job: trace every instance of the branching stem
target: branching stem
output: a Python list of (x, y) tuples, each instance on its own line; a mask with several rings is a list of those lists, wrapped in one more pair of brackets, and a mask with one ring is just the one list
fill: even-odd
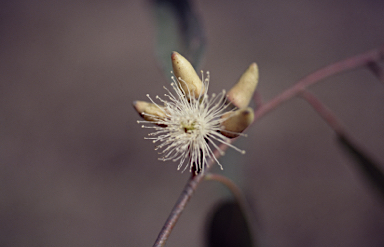
[(335, 63), (327, 66), (312, 73), (300, 80), (295, 84), (256, 110), (255, 115), (255, 121), (263, 116), (284, 102), (292, 98), (300, 93), (305, 89), (310, 86), (328, 77), (347, 71), (359, 68), (383, 60), (384, 54), (383, 48), (381, 49), (376, 49), (357, 55)]
[[(318, 70), (300, 80), (295, 84), (268, 102), (260, 106), (255, 112), (255, 121), (256, 121), (286, 101), (298, 95), (298, 94), (303, 93), (306, 88), (326, 78), (343, 72), (359, 68), (364, 66), (368, 67), (379, 62), (384, 59), (384, 46), (380, 49), (376, 49), (357, 55), (335, 63)], [(164, 246), (172, 230), (190, 198), (205, 175), (213, 165), (214, 161), (211, 159), (208, 163), (203, 174), (199, 174), (190, 178), (184, 189), (171, 212), (156, 240), (154, 247), (159, 247)], [(223, 144), (219, 147), (224, 151), (229, 147)], [(219, 159), (220, 153), (215, 151), (215, 157)], [(232, 139), (233, 142), (236, 139)]]

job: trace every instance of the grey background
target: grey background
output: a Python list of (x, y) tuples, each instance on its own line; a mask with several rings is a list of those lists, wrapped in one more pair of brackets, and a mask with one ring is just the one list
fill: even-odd
[[(133, 100), (145, 100), (145, 94), (163, 94), (162, 86), (169, 82), (157, 67), (153, 49), (155, 32), (152, 15), (147, 1), (0, 1), (0, 246), (151, 246), (190, 174), (177, 172), (175, 163), (158, 161), (152, 143), (143, 139), (148, 132), (135, 123), (138, 118), (131, 105)], [(248, 129), (248, 136), (235, 144), (248, 152), (245, 156), (231, 151), (223, 160), (225, 171), (214, 170), (232, 178), (244, 189), (255, 211), (261, 230), (257, 233), (265, 246), (384, 246), (384, 216), (383, 203), (336, 144), (333, 132), (307, 104), (299, 99), (293, 99)], [(259, 91), (265, 101), (270, 99), (310, 72), (328, 64), (379, 46), (384, 43), (384, 3), (380, 1), (299, 1), (198, 1), (195, 6), (202, 18), (208, 39), (208, 48), (202, 69), (211, 71), (211, 93), (230, 88), (251, 62), (257, 62), (260, 69)], [(379, 160), (384, 161), (384, 88), (368, 70), (358, 70), (333, 77), (311, 88), (343, 121), (356, 139)], [(205, 219), (212, 206), (227, 196), (221, 186), (212, 182), (203, 182), (170, 236), (168, 246), (203, 246)]]

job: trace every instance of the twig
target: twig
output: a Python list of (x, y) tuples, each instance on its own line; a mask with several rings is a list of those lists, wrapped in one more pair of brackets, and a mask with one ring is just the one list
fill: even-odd
[(336, 133), (339, 142), (350, 157), (352, 157), (363, 177), (368, 180), (373, 187), (379, 194), (382, 199), (384, 199), (384, 174), (381, 168), (382, 164), (376, 159), (356, 141), (348, 133), (339, 119), (319, 100), (311, 93), (308, 91), (304, 91), (301, 95), (319, 114), (331, 127)]
[(154, 246), (159, 247), (164, 245), (170, 234), (177, 221), (185, 207), (188, 201), (189, 201), (197, 186), (200, 182), (204, 176), (204, 174), (198, 174), (198, 175), (191, 177), (187, 184), (185, 186), (183, 191), (171, 212), (160, 233), (154, 245)]
[[(229, 189), (232, 194), (239, 205), (240, 208), (245, 217), (244, 217), (248, 224), (249, 229), (252, 229), (256, 227), (256, 225), (251, 223), (256, 222), (257, 222), (257, 220), (252, 213), (252, 211), (247, 201), (245, 196), (239, 187), (230, 179), (224, 176), (217, 174), (208, 173), (205, 175), (205, 179), (208, 180), (216, 181), (221, 183)], [(254, 221), (251, 221), (252, 217)]]
[(239, 187), (228, 178), (224, 176), (217, 174), (216, 174), (209, 173), (205, 175), (205, 179), (207, 180), (211, 180), (219, 182), (226, 186), (230, 191), (233, 195), (240, 206), (245, 212), (247, 208), (247, 204), (244, 196), (242, 192)]
[(261, 96), (258, 90), (256, 90), (253, 97), (253, 101), (255, 102), (255, 109), (257, 109), (263, 105), (263, 101)]
[[(213, 164), (215, 163), (213, 159), (210, 159), (207, 164), (205, 168), (204, 173), (200, 173), (197, 175), (190, 178), (185, 186), (183, 191), (179, 197), (169, 216), (166, 221), (153, 246), (156, 247), (160, 247), (164, 246), (171, 232), (177, 221), (184, 209), (187, 203), (190, 199), (195, 191), (198, 185), (204, 177), (206, 173), (210, 170)], [(224, 144), (220, 144), (220, 149), (224, 151), (229, 147)], [(216, 157), (220, 157), (220, 153), (216, 150), (214, 154)], [(234, 138), (230, 141), (233, 142)]]
[(308, 102), (314, 109), (328, 124), (337, 134), (345, 134), (345, 127), (332, 111), (325, 106), (314, 94), (306, 90), (302, 90), (304, 91), (299, 95)]
[(303, 91), (306, 88), (326, 78), (343, 72), (361, 67), (373, 62), (383, 60), (383, 49), (375, 49), (370, 51), (357, 55), (335, 63), (318, 70), (311, 74), (303, 78), (290, 88), (280, 94), (256, 110), (255, 115), (255, 121), (263, 116), (284, 102), (292, 98)]
[(376, 77), (383, 83), (384, 83), (384, 70), (380, 64), (378, 62), (374, 61), (369, 63), (368, 62), (367, 66)]
[[(318, 70), (300, 80), (294, 85), (265, 104), (261, 105), (255, 112), (255, 121), (274, 109), (281, 104), (297, 95), (309, 86), (326, 78), (334, 75), (343, 72), (361, 67), (373, 62), (382, 60), (384, 57), (384, 48), (369, 51), (346, 59), (335, 63)], [(204, 176), (210, 169), (214, 163), (212, 159), (206, 165), (204, 173), (190, 178), (183, 191), (171, 212), (153, 246), (158, 247), (164, 246), (167, 239), (186, 205), (189, 200)], [(224, 151), (229, 147), (223, 144), (219, 147)], [(215, 157), (219, 159), (220, 153), (215, 151)], [(233, 142), (235, 138), (230, 141)]]

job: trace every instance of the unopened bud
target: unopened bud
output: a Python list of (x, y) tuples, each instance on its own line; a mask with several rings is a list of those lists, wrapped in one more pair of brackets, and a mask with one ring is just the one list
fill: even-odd
[(244, 73), (241, 77), (236, 85), (228, 92), (227, 96), (228, 98), (231, 102), (232, 103), (239, 108), (243, 108), (248, 106), (250, 101), (252, 98), (258, 82), (259, 75), (258, 71), (258, 67), (256, 63), (252, 63), (249, 67)]
[(233, 112), (229, 112), (225, 113), (222, 117), (222, 119), (226, 119), (225, 121), (221, 123), (222, 131), (221, 129), (221, 134), (229, 138), (234, 138), (239, 136), (241, 132), (242, 132), (253, 122), (254, 118), (254, 113), (252, 108), (248, 107), (248, 108), (239, 109)]
[(173, 69), (173, 72), (176, 78), (180, 83), (180, 87), (184, 92), (187, 97), (189, 97), (189, 94), (193, 97), (197, 98), (204, 93), (204, 87), (202, 82), (200, 78), (193, 67), (190, 62), (177, 52), (173, 52), (171, 56)]
[(135, 101), (133, 104), (136, 110), (140, 115), (142, 117), (147, 121), (156, 122), (165, 118), (166, 116), (165, 112), (163, 108), (163, 107), (156, 105), (155, 104), (143, 101)]

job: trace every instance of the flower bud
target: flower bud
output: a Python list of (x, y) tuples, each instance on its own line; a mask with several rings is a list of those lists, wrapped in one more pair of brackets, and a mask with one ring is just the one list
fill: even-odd
[(173, 72), (176, 78), (180, 82), (179, 84), (187, 97), (189, 97), (189, 94), (193, 97), (197, 98), (204, 93), (204, 87), (202, 82), (200, 78), (192, 66), (190, 62), (177, 52), (173, 52), (171, 56), (173, 69)]
[(156, 105), (155, 104), (143, 101), (135, 101), (133, 104), (136, 110), (140, 115), (142, 117), (147, 121), (156, 122), (165, 118), (166, 115), (164, 110), (163, 107)]
[(252, 108), (249, 107), (245, 108), (239, 109), (233, 112), (227, 112), (220, 118), (225, 119), (221, 124), (222, 129), (220, 133), (229, 138), (234, 138), (239, 136), (241, 132), (242, 132), (253, 122), (254, 118), (254, 113)]
[(258, 71), (258, 67), (256, 63), (252, 63), (249, 67), (244, 73), (241, 77), (236, 85), (228, 92), (227, 96), (228, 98), (231, 102), (232, 103), (239, 108), (243, 108), (248, 106), (251, 99), (256, 88), (258, 81), (259, 76)]

